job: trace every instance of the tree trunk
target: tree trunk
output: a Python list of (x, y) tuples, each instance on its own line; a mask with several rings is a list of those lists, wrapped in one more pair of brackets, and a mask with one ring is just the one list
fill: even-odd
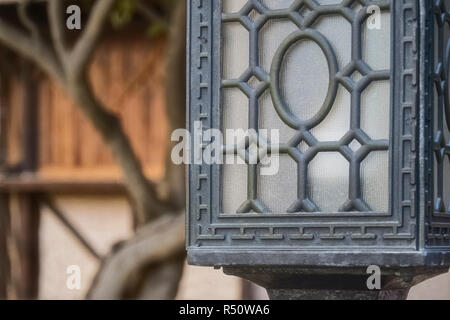
[[(174, 299), (176, 295), (182, 274), (185, 258), (184, 240), (185, 220), (184, 216), (185, 206), (185, 166), (175, 166), (170, 158), (172, 146), (171, 140), (166, 157), (166, 170), (165, 183), (160, 191), (175, 210), (171, 211), (165, 210), (159, 219), (139, 229), (135, 237), (117, 246), (104, 261), (88, 294), (88, 298), (95, 299), (117, 299), (124, 298), (153, 299)], [(173, 13), (170, 25), (169, 48), (167, 60), (166, 83), (166, 106), (169, 122), (169, 140), (172, 130), (185, 127), (185, 106), (186, 86), (185, 82), (186, 68), (186, 1), (180, 1)]]

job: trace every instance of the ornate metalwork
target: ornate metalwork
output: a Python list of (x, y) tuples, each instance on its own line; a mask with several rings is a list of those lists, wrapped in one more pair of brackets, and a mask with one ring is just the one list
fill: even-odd
[[(344, 1), (338, 5), (318, 5), (316, 1), (295, 1), (292, 8), (284, 10), (268, 10), (258, 1), (250, 0), (238, 14), (222, 14), (220, 0), (192, 2), (190, 6), (189, 81), (191, 88), (189, 96), (189, 128), (193, 128), (195, 121), (202, 121), (204, 129), (221, 127), (221, 89), (236, 86), (249, 97), (249, 128), (258, 129), (258, 98), (265, 90), (278, 91), (274, 81), (280, 58), (274, 59), (272, 76), (258, 65), (258, 48), (257, 31), (267, 19), (283, 17), (296, 21), (299, 31), (286, 40), (279, 50), (278, 57), (283, 56), (283, 51), (297, 38), (307, 36), (322, 44), (322, 49), (328, 56), (329, 64), (334, 64), (333, 54), (324, 40), (309, 27), (317, 17), (329, 14), (340, 14), (353, 24), (352, 62), (341, 70), (329, 66), (331, 78), (351, 92), (351, 129), (341, 140), (332, 142), (317, 141), (309, 131), (328, 114), (329, 108), (327, 101), (315, 120), (307, 121), (293, 118), (281, 100), (275, 103), (279, 115), (298, 131), (295, 137), (280, 149), (280, 153), (288, 154), (295, 159), (302, 170), (306, 170), (306, 164), (320, 152), (331, 151), (340, 152), (351, 164), (351, 183), (349, 199), (342, 207), (340, 212), (321, 212), (313, 202), (309, 200), (304, 180), (299, 179), (298, 199), (285, 214), (272, 213), (257, 197), (256, 183), (257, 173), (256, 165), (248, 165), (249, 193), (247, 202), (242, 205), (238, 213), (223, 213), (220, 208), (221, 190), (221, 165), (191, 164), (189, 171), (189, 209), (187, 239), (191, 255), (198, 251), (205, 264), (214, 256), (208, 248), (238, 250), (242, 248), (276, 249), (282, 260), (286, 249), (307, 252), (319, 249), (352, 248), (364, 249), (401, 248), (414, 251), (417, 245), (418, 191), (416, 181), (416, 129), (417, 119), (416, 115), (418, 87), (417, 76), (418, 68), (417, 35), (417, 4), (416, 0), (398, 1)], [(366, 17), (366, 7), (370, 4), (380, 4), (383, 10), (391, 10), (393, 54), (392, 70), (373, 71), (361, 58), (361, 25)], [(397, 150), (390, 155), (390, 170), (391, 180), (390, 203), (388, 212), (374, 212), (362, 201), (360, 191), (359, 164), (372, 150)], [(373, 140), (360, 129), (360, 106), (361, 92), (372, 82), (381, 79), (390, 79), (392, 96), (391, 140)], [(238, 79), (223, 79), (221, 73), (221, 24), (230, 21), (240, 21), (250, 32), (250, 66)], [(294, 150), (301, 141), (306, 141), (310, 147), (304, 155)], [(300, 17), (297, 8), (306, 4), (311, 12), (307, 17)], [(356, 139), (362, 146), (355, 154), (348, 145)], [(351, 78), (356, 70), (363, 76), (356, 84)], [(261, 83), (254, 88), (247, 83), (255, 76)], [(335, 95), (332, 83), (326, 100), (332, 101)], [(248, 16), (252, 10), (257, 10), (259, 14), (253, 21)], [(361, 4), (362, 11), (353, 10)], [(305, 255), (302, 261), (308, 261)]]
[[(357, 211), (364, 212), (372, 211), (361, 197), (361, 163), (371, 151), (389, 151), (389, 140), (372, 140), (361, 128), (361, 94), (373, 81), (390, 79), (390, 70), (374, 71), (362, 58), (362, 25), (369, 15), (367, 6), (375, 4), (382, 10), (390, 10), (390, 1), (347, 1), (334, 5), (319, 5), (313, 1), (294, 1), (290, 8), (279, 10), (270, 10), (257, 0), (251, 0), (236, 14), (223, 14), (222, 22), (239, 22), (250, 32), (250, 66), (240, 78), (232, 80), (224, 79), (222, 83), (224, 88), (235, 87), (240, 88), (249, 98), (249, 128), (258, 130), (258, 99), (269, 85), (275, 108), (281, 119), (288, 125), (298, 131), (297, 135), (290, 140), (288, 144), (279, 146), (280, 153), (289, 155), (298, 163), (298, 200), (289, 207), (288, 213), (303, 212), (320, 212), (320, 208), (309, 198), (307, 187), (307, 177), (308, 165), (319, 152), (340, 152), (350, 163), (349, 174), (350, 178), (349, 197), (348, 201), (342, 205), (340, 211), (351, 212)], [(281, 65), (287, 51), (292, 45), (302, 39), (308, 39), (317, 43), (327, 58), (329, 73), (329, 89), (323, 105), (315, 116), (308, 120), (298, 120), (283, 101), (279, 92), (279, 77)], [(309, 131), (322, 122), (330, 112), (336, 97), (339, 82), (351, 93), (351, 129), (341, 140), (332, 142), (319, 142)], [(352, 50), (350, 63), (340, 70), (332, 47), (327, 39), (312, 27), (317, 19), (323, 16), (340, 14), (352, 24)], [(267, 21), (274, 18), (279, 19), (289, 19), (299, 27), (299, 31), (292, 34), (285, 39), (275, 55), (269, 75), (259, 65), (258, 33)], [(248, 165), (248, 191), (249, 199), (239, 208), (238, 213), (252, 212), (266, 212), (271, 210), (257, 198), (257, 165)], [(254, 76), (264, 83), (256, 89), (249, 87), (248, 82)], [(302, 141), (307, 141), (310, 148), (306, 154), (297, 151), (297, 147)], [(348, 145), (356, 139), (363, 147), (354, 153)], [(356, 83), (351, 77), (356, 71), (364, 77)], [(249, 15), (254, 11), (258, 12), (258, 16), (254, 21), (249, 19)], [(308, 13), (305, 17), (298, 13), (307, 7)], [(355, 10), (354, 5), (363, 5)]]
[[(222, 23), (239, 22), (250, 32), (250, 67), (236, 80), (223, 79), (223, 88), (237, 87), (241, 89), (249, 98), (249, 128), (258, 131), (258, 99), (269, 85), (275, 109), (282, 121), (298, 132), (286, 145), (277, 146), (281, 154), (288, 154), (298, 165), (298, 200), (289, 207), (288, 212), (318, 212), (323, 211), (309, 198), (307, 175), (309, 163), (321, 152), (337, 152), (350, 162), (349, 178), (350, 176), (349, 198), (340, 208), (340, 212), (368, 212), (373, 211), (361, 197), (361, 163), (372, 151), (388, 151), (390, 144), (388, 140), (373, 140), (361, 128), (361, 94), (374, 81), (390, 79), (390, 70), (374, 70), (364, 61), (362, 51), (362, 26), (370, 14), (367, 9), (370, 5), (378, 5), (382, 11), (390, 11), (390, 1), (346, 1), (333, 5), (320, 5), (313, 1), (296, 0), (288, 9), (272, 10), (257, 0), (249, 0), (238, 13), (222, 14)], [(329, 72), (329, 89), (323, 105), (314, 117), (307, 120), (298, 119), (288, 108), (280, 95), (279, 78), (282, 62), (289, 48), (302, 39), (314, 41), (322, 50), (327, 59)], [(339, 82), (351, 93), (351, 124), (348, 133), (338, 141), (320, 142), (311, 134), (311, 130), (322, 122), (330, 112), (336, 97)], [(352, 25), (352, 44), (351, 61), (340, 71), (332, 45), (322, 34), (314, 29), (313, 25), (319, 19), (331, 15), (341, 15)], [(288, 19), (300, 28), (285, 39), (275, 55), (269, 76), (259, 64), (258, 32), (271, 19)], [(248, 200), (238, 209), (239, 213), (257, 212), (262, 213), (271, 211), (257, 196), (257, 183), (258, 177), (256, 165), (248, 165)], [(248, 81), (255, 76), (264, 84), (255, 89), (248, 86)], [(298, 152), (298, 145), (305, 140), (311, 148), (305, 153)], [(355, 140), (363, 146), (355, 152), (348, 146)], [(358, 71), (363, 78), (355, 83), (351, 76)], [(250, 20), (249, 15), (253, 12), (258, 12), (257, 18)], [(307, 8), (307, 15), (299, 14)], [(224, 150), (237, 150), (229, 147)]]
[[(367, 6), (375, 4), (382, 10), (390, 10), (390, 1), (347, 1), (334, 5), (319, 5), (313, 1), (294, 1), (290, 8), (279, 10), (270, 10), (257, 0), (250, 0), (237, 14), (223, 14), (222, 22), (239, 22), (250, 32), (250, 66), (239, 79), (231, 80), (226, 79), (222, 82), (224, 88), (235, 87), (239, 88), (249, 97), (250, 105), (249, 110), (250, 128), (258, 131), (258, 99), (269, 85), (275, 108), (282, 121), (299, 132), (285, 145), (279, 146), (280, 154), (288, 154), (298, 163), (298, 200), (289, 207), (288, 213), (303, 212), (320, 212), (320, 208), (309, 198), (307, 187), (308, 165), (319, 152), (339, 152), (350, 162), (350, 175), (349, 200), (342, 205), (339, 211), (352, 212), (368, 212), (372, 211), (361, 197), (361, 163), (372, 151), (389, 151), (389, 140), (372, 140), (361, 128), (361, 94), (373, 81), (390, 79), (390, 70), (374, 71), (362, 58), (362, 25), (369, 15)], [(307, 120), (300, 120), (292, 113), (283, 101), (279, 92), (279, 77), (281, 65), (287, 51), (292, 45), (302, 39), (308, 39), (317, 43), (327, 58), (329, 73), (329, 89), (323, 105), (315, 116)], [(330, 112), (336, 97), (339, 82), (351, 93), (351, 129), (340, 141), (328, 142), (319, 142), (309, 131), (322, 122)], [(350, 63), (340, 70), (332, 47), (327, 39), (311, 26), (319, 17), (340, 14), (352, 24), (352, 50)], [(259, 65), (258, 33), (267, 21), (275, 18), (289, 19), (299, 27), (299, 31), (292, 34), (285, 39), (275, 55), (269, 76)], [(239, 214), (254, 211), (260, 213), (270, 211), (257, 197), (257, 165), (248, 165), (248, 194), (250, 198), (238, 209)], [(254, 76), (265, 84), (255, 90), (246, 84)], [(310, 148), (305, 154), (298, 152), (297, 147), (303, 141), (307, 141)], [(358, 141), (362, 146), (357, 152), (353, 152), (349, 146), (354, 140)], [(353, 81), (352, 76), (357, 71), (364, 77), (358, 82)], [(255, 11), (259, 13), (258, 17), (253, 21), (248, 18), (248, 14)], [(308, 14), (303, 16), (297, 12), (308, 8)], [(355, 4), (362, 4), (360, 8), (354, 9)]]
[(427, 245), (432, 246), (450, 246), (450, 129), (450, 96), (449, 92), (450, 86), (449, 80), (450, 56), (450, 1), (435, 1), (429, 6), (432, 11), (429, 28), (434, 31), (435, 37), (430, 37), (434, 53), (433, 66), (433, 74), (431, 80), (434, 84), (430, 91), (430, 97), (433, 108), (430, 108), (430, 114), (433, 124), (432, 137), (429, 148), (434, 154), (434, 161), (430, 165), (430, 176), (434, 182), (429, 184), (430, 189), (434, 189), (433, 196), (433, 205), (428, 207), (427, 234)]

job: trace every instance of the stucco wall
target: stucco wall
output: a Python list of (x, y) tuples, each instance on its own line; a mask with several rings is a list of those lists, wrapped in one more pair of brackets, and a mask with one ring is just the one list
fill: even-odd
[[(40, 299), (82, 299), (86, 293), (98, 267), (98, 262), (85, 250), (79, 245), (75, 239), (55, 217), (47, 210), (43, 208), (41, 227), (41, 264)], [(55, 198), (58, 204), (68, 217), (101, 254), (106, 253), (113, 244), (130, 236), (132, 232), (132, 225), (128, 212), (129, 208), (125, 199), (120, 197), (102, 196), (56, 196)], [(237, 278), (224, 275), (221, 270), (215, 270), (211, 268), (186, 266), (177, 299), (241, 299), (241, 281)], [(429, 280), (413, 288), (410, 293), (410, 299), (450, 299), (450, 274), (446, 274)], [(67, 277), (66, 269), (72, 265), (78, 265), (81, 270), (81, 290), (69, 290), (66, 285)], [(260, 292), (259, 297), (266, 297), (265, 292)]]
[[(88, 253), (53, 215), (48, 209), (43, 209), (42, 214), (40, 240), (41, 244), (41, 260), (40, 299), (82, 299), (86, 293), (98, 267), (98, 262)], [(129, 208), (125, 198), (94, 196), (56, 196), (55, 201), (73, 224), (78, 227), (85, 237), (101, 254), (105, 254), (115, 242), (125, 239), (132, 234), (132, 224), (128, 212)], [(241, 283), (238, 278), (226, 276), (221, 271), (210, 268), (186, 266), (178, 295), (178, 299), (239, 299), (241, 292), (240, 288)], [(81, 273), (81, 290), (69, 290), (65, 284), (69, 276), (65, 271), (72, 265), (80, 266)]]

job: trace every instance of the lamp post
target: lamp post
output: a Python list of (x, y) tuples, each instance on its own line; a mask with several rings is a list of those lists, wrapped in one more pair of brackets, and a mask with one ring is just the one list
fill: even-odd
[[(449, 93), (450, 25), (450, 1), (334, 0), (189, 0), (188, 51), (188, 128), (201, 124), (201, 129), (242, 129), (254, 132), (241, 141), (224, 138), (221, 151), (229, 157), (241, 158), (240, 164), (195, 162), (189, 165), (187, 245), (189, 263), (197, 265), (223, 267), (224, 272), (245, 278), (265, 287), (271, 298), (297, 299), (310, 298), (405, 298), (410, 287), (425, 279), (447, 271), (450, 264), (450, 109)], [(381, 270), (381, 291), (367, 285), (370, 270)], [(262, 174), (264, 157), (278, 160), (276, 173)], [(252, 163), (250, 145), (266, 149)], [(204, 151), (207, 143), (203, 137), (199, 148)], [(263, 133), (276, 130), (277, 134)]]

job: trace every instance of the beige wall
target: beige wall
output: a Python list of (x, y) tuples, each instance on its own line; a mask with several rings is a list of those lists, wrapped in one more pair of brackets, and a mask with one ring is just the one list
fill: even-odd
[[(98, 267), (98, 262), (93, 258), (80, 246), (72, 235), (66, 231), (65, 227), (47, 210), (43, 209), (41, 228), (41, 266), (40, 299), (82, 299), (86, 293)], [(115, 242), (128, 238), (132, 233), (132, 226), (130, 218), (128, 204), (123, 197), (97, 196), (59, 196), (55, 197), (58, 204), (67, 216), (79, 229), (100, 253), (105, 254)], [(215, 270), (211, 268), (186, 266), (177, 299), (241, 299), (241, 281), (237, 278), (224, 275), (221, 270)], [(410, 293), (409, 299), (450, 299), (450, 274), (446, 274), (429, 280), (413, 288)], [(69, 265), (79, 265), (82, 275), (81, 280), (82, 284), (80, 292), (69, 290), (66, 286), (67, 275), (66, 270)], [(258, 296), (263, 298), (267, 295), (262, 291)]]
[[(41, 264), (40, 299), (80, 299), (85, 295), (98, 267), (98, 261), (89, 254), (64, 227), (59, 220), (55, 218), (53, 214), (44, 208), (42, 213), (40, 239), (41, 243)], [(113, 243), (127, 238), (131, 233), (131, 223), (127, 213), (128, 211), (126, 200), (107, 197), (66, 197), (55, 197), (56, 202), (67, 217), (80, 231), (91, 244), (102, 254), (107, 252)], [(67, 276), (66, 271), (69, 265), (76, 265), (81, 268), (81, 291), (72, 291), (66, 288)]]
[[(40, 299), (83, 299), (98, 268), (98, 262), (88, 253), (53, 215), (48, 209), (43, 209), (42, 214), (40, 238), (41, 242), (41, 260)], [(59, 196), (55, 197), (56, 202), (69, 219), (101, 254), (105, 254), (115, 242), (128, 238), (132, 233), (132, 225), (130, 217), (128, 204), (124, 198), (101, 196)], [(178, 299), (239, 299), (241, 282), (238, 278), (226, 276), (221, 271), (210, 268), (186, 266), (178, 295)], [(67, 278), (66, 269), (72, 265), (78, 265), (81, 270), (81, 291), (76, 291), (69, 290), (66, 285)]]

